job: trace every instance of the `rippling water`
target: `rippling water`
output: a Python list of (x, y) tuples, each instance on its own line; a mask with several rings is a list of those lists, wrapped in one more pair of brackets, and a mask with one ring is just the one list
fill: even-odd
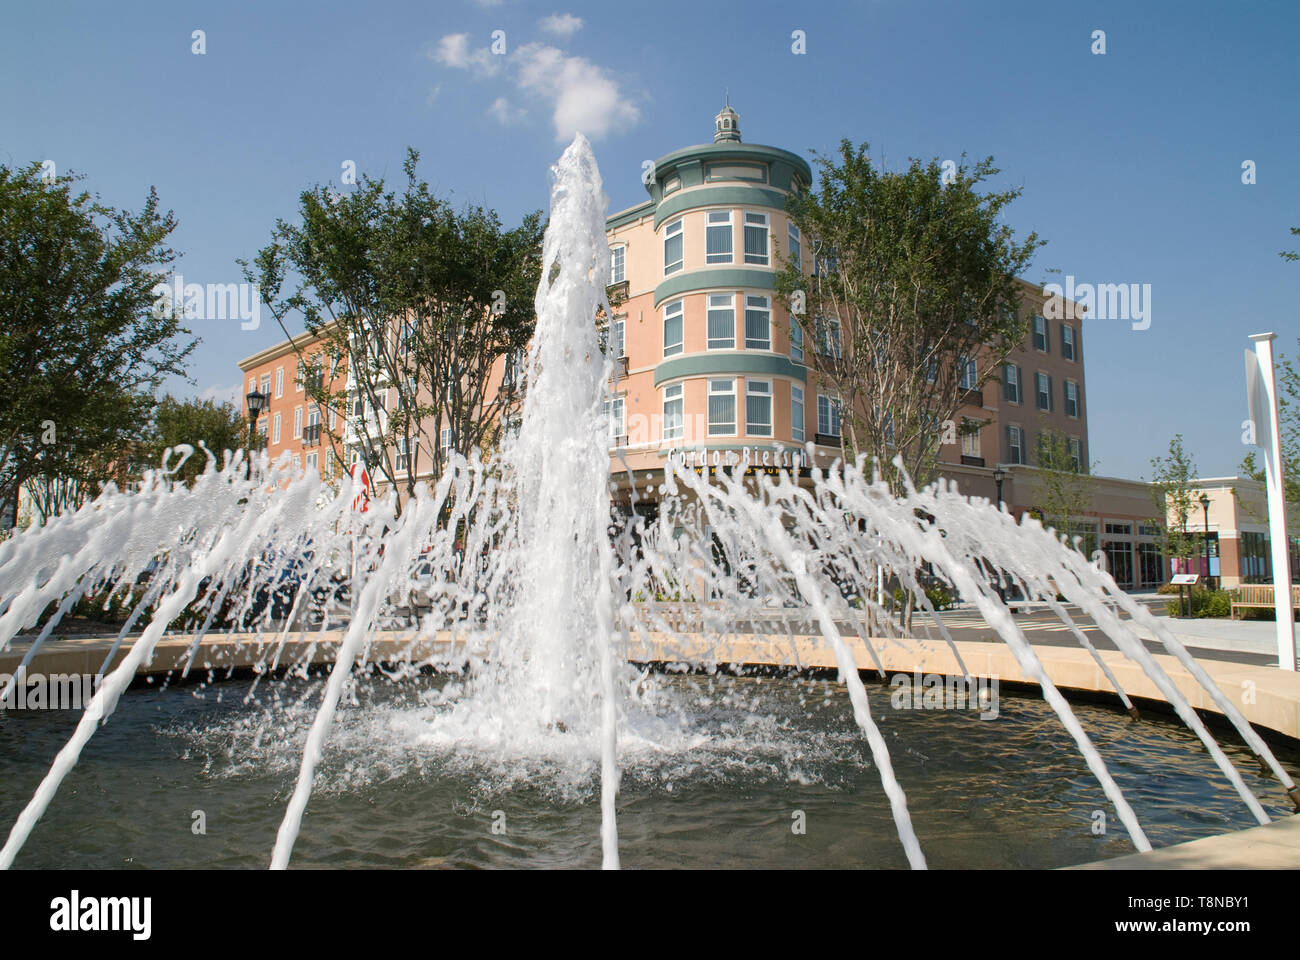
[[(626, 868), (717, 867), (906, 867), (890, 811), (842, 685), (822, 680), (658, 676), (647, 683), (619, 743), (623, 777), (618, 809), (621, 854)], [(381, 676), (364, 679), (338, 717), (294, 854), (295, 867), (596, 867), (600, 864), (598, 748), (557, 732), (527, 757), (474, 732), (439, 727), (458, 691), (455, 680), (429, 676), (394, 684)], [(249, 682), (128, 693), (105, 729), (91, 742), (14, 865), (27, 868), (94, 867), (265, 868), (320, 692), (320, 681), (261, 683), (248, 704)], [(1040, 700), (1002, 695), (998, 718), (982, 722), (975, 711), (891, 710), (887, 687), (868, 687), (930, 867), (1055, 867), (1130, 853), (1134, 849), (1057, 717)], [(1255, 822), (1191, 733), (1159, 718), (1135, 723), (1111, 708), (1076, 703), (1076, 711), (1156, 847), (1250, 826)], [(74, 713), (11, 712), (0, 716), (0, 822), (12, 824), (77, 719)], [(1225, 749), (1272, 817), (1291, 810), (1276, 782), (1261, 776), (1249, 753), (1224, 734)], [(1300, 752), (1281, 749), (1279, 759), (1293, 775), (1300, 769)], [(1107, 831), (1094, 835), (1095, 810), (1105, 811)], [(198, 809), (206, 816), (206, 835), (192, 830)], [(792, 832), (797, 816), (807, 832)]]

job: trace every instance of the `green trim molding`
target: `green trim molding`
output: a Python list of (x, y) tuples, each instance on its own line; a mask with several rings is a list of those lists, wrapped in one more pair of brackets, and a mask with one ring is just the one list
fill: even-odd
[(776, 273), (766, 268), (746, 268), (724, 267), (689, 271), (679, 271), (663, 281), (655, 288), (653, 304), (656, 309), (666, 300), (692, 291), (710, 289), (755, 289), (776, 290)]
[(606, 219), (606, 230), (614, 230), (630, 224), (652, 213), (654, 205), (653, 201), (648, 200), (634, 207), (630, 208)]
[(750, 185), (746, 186), (714, 186), (674, 192), (661, 202), (655, 210), (654, 226), (657, 231), (663, 221), (688, 210), (713, 206), (758, 206), (784, 212), (786, 193), (771, 189), (766, 186)]
[[(686, 187), (703, 181), (703, 164), (725, 163), (731, 161), (757, 163), (769, 165), (769, 182), (774, 186), (788, 190), (795, 174), (800, 174), (805, 184), (812, 184), (811, 167), (803, 158), (787, 150), (766, 145), (727, 141), (692, 146), (674, 151), (658, 159), (655, 164), (655, 182), (662, 183), (671, 173), (676, 172), (682, 177), (682, 186)], [(688, 168), (684, 176), (682, 168)]]
[(787, 377), (806, 383), (807, 376), (806, 367), (796, 363), (786, 356), (756, 351), (740, 351), (732, 353), (699, 353), (671, 358), (660, 363), (654, 369), (654, 383), (656, 387), (669, 380), (724, 374), (731, 374)]

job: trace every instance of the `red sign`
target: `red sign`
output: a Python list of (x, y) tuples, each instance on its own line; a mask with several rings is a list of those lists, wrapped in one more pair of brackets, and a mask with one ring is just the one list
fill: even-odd
[(365, 513), (368, 509), (368, 502), (370, 498), (371, 482), (368, 472), (363, 464), (359, 462), (352, 464), (351, 473), (354, 483), (361, 484), (361, 492), (352, 500), (351, 509)]

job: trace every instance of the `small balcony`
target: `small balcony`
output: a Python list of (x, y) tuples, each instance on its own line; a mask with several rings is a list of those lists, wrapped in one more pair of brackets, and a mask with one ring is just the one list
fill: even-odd
[(303, 448), (319, 446), (321, 434), (321, 424), (307, 424), (303, 429), (302, 440)]
[(613, 362), (613, 369), (611, 378), (616, 381), (627, 377), (629, 372), (629, 358), (626, 356), (617, 357)]
[(838, 448), (842, 446), (841, 436), (821, 433), (815, 433), (815, 440), (816, 444), (822, 446), (829, 446)]
[(969, 466), (981, 467), (985, 467), (985, 459), (982, 457), (971, 456), (963, 454), (960, 460), (961, 464)]

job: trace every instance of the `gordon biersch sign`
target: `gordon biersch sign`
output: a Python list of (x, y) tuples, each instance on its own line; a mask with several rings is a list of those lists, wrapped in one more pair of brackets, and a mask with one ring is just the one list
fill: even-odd
[(698, 469), (744, 467), (746, 472), (774, 474), (799, 470), (801, 476), (806, 474), (808, 463), (807, 451), (801, 448), (761, 447), (746, 446), (741, 448), (717, 449), (700, 448), (696, 449), (679, 449), (669, 451), (668, 458), (679, 466)]

